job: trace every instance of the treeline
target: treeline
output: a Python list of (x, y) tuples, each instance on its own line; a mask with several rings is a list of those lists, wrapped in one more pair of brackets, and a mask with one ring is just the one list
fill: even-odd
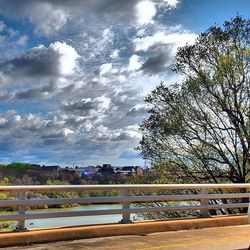
[[(71, 171), (62, 168), (56, 171), (47, 171), (42, 168), (38, 167), (33, 167), (32, 165), (24, 163), (14, 163), (6, 165), (0, 164), (0, 186), (2, 185), (6, 186), (7, 185), (80, 185), (89, 184), (87, 185), (96, 184), (129, 184), (152, 183), (157, 183), (159, 180), (159, 174), (154, 173), (154, 171), (147, 171), (144, 176), (136, 177), (138, 176), (105, 176), (95, 175), (91, 178), (87, 177), (81, 177), (78, 173)], [(71, 198), (84, 197), (107, 196), (115, 196), (119, 194), (115, 191), (94, 191), (90, 192), (42, 192), (38, 193), (28, 192), (27, 194), (27, 198), (45, 199), (50, 198)], [(17, 194), (13, 193), (0, 193), (0, 199), (17, 199)], [(78, 204), (66, 204), (64, 205), (53, 205), (49, 206), (37, 207), (35, 208), (52, 208), (73, 206)], [(12, 210), (17, 208), (7, 208), (8, 211)]]

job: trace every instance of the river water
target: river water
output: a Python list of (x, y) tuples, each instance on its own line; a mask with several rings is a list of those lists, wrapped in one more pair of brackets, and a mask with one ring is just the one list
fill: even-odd
[[(67, 226), (88, 225), (94, 224), (113, 223), (117, 223), (122, 219), (122, 215), (118, 214), (113, 214), (115, 215), (102, 215), (92, 216), (70, 217), (56, 218), (40, 219), (36, 219), (28, 220), (25, 222), (25, 226), (27, 229), (38, 228)], [(121, 204), (102, 204), (100, 205), (87, 205), (67, 208), (53, 209), (41, 209), (32, 211), (27, 211), (27, 213), (36, 213), (66, 211), (100, 210), (105, 209), (117, 209), (121, 208)], [(132, 219), (133, 215), (131, 215)]]

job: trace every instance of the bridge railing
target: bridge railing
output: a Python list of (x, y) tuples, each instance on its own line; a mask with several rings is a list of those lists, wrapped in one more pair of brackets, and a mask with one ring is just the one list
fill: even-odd
[[(245, 208), (249, 206), (250, 191), (250, 184), (241, 183), (239, 184), (164, 184), (122, 185), (54, 185), (32, 186), (0, 186), (0, 193), (18, 193), (18, 199), (12, 200), (0, 200), (0, 208), (13, 207), (18, 207), (17, 213), (0, 215), (0, 221), (18, 221), (18, 230), (25, 230), (25, 220), (34, 219), (69, 217), (80, 216), (101, 215), (122, 214), (122, 223), (131, 223), (130, 215), (140, 213), (182, 211), (200, 211), (201, 217), (209, 217), (209, 210), (214, 210), (230, 208)], [(30, 207), (47, 205), (70, 204), (76, 204), (100, 204), (117, 203), (122, 204), (122, 208), (116, 209), (107, 209), (93, 210), (75, 211), (27, 213), (26, 207)], [(81, 192), (104, 191), (116, 190), (120, 195), (109, 197), (92, 197), (70, 198), (27, 199), (27, 192)], [(180, 202), (179, 205), (168, 205), (160, 207), (134, 207), (130, 205), (133, 203), (164, 202), (171, 201)], [(173, 194), (162, 195), (140, 195), (140, 191), (155, 192), (164, 190), (169, 192), (173, 191)], [(219, 202), (215, 204), (208, 201), (217, 200), (221, 201), (223, 199), (228, 200), (237, 199), (245, 202), (226, 202), (228, 203)], [(192, 194), (174, 194), (175, 190), (193, 190)], [(183, 205), (187, 201), (199, 201), (193, 205)], [(212, 192), (215, 190), (220, 190), (220, 192)]]

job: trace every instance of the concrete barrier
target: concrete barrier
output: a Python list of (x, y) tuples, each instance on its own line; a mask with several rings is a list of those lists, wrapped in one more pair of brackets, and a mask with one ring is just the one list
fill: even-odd
[(181, 219), (160, 221), (149, 221), (137, 222), (130, 224), (110, 224), (89, 226), (71, 227), (47, 229), (34, 230), (22, 232), (4, 232), (0, 233), (0, 247), (27, 245), (37, 243), (42, 243), (89, 238), (103, 237), (123, 235), (140, 235), (158, 232), (172, 231), (198, 229), (212, 227), (234, 226), (248, 224), (248, 219), (247, 215), (237, 215), (233, 216), (227, 216), (192, 219)]

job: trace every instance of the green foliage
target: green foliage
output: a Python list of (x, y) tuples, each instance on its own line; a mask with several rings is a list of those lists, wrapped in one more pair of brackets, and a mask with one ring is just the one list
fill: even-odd
[[(45, 195), (49, 198), (78, 198), (79, 196), (80, 195), (76, 192), (63, 192), (65, 191), (58, 192), (54, 192), (50, 191), (52, 192), (42, 192), (43, 195)], [(69, 183), (58, 180), (48, 180), (47, 183), (47, 185), (65, 185), (69, 184)], [(64, 204), (62, 205), (54, 205), (49, 207), (66, 207), (71, 206), (73, 205)]]
[(4, 177), (0, 180), (0, 184), (1, 186), (5, 186), (9, 185), (9, 178), (5, 176), (6, 177)]
[[(14, 229), (16, 225), (16, 222), (12, 221), (0, 221), (0, 231), (9, 231)], [(0, 216), (3, 215), (5, 215), (9, 213), (10, 212), (3, 211), (1, 213), (0, 211)]]
[(164, 176), (171, 175), (174, 182), (179, 181), (187, 183), (203, 183), (207, 182), (211, 183), (230, 182), (238, 183), (250, 182), (250, 69), (249, 65), (250, 59), (250, 20), (245, 20), (238, 16), (228, 22), (225, 22), (224, 27), (212, 27), (200, 35), (194, 44), (179, 48), (176, 56), (175, 71), (184, 75), (184, 80), (181, 84), (167, 85), (161, 83), (145, 100), (151, 107), (149, 118), (142, 123), (141, 128), (143, 135), (139, 148), (144, 158), (151, 160), (153, 165), (160, 170), (163, 165), (165, 169)]
[(14, 162), (12, 163), (11, 163), (7, 165), (5, 165), (6, 167), (16, 169), (20, 169), (27, 168), (31, 165), (28, 163)]

